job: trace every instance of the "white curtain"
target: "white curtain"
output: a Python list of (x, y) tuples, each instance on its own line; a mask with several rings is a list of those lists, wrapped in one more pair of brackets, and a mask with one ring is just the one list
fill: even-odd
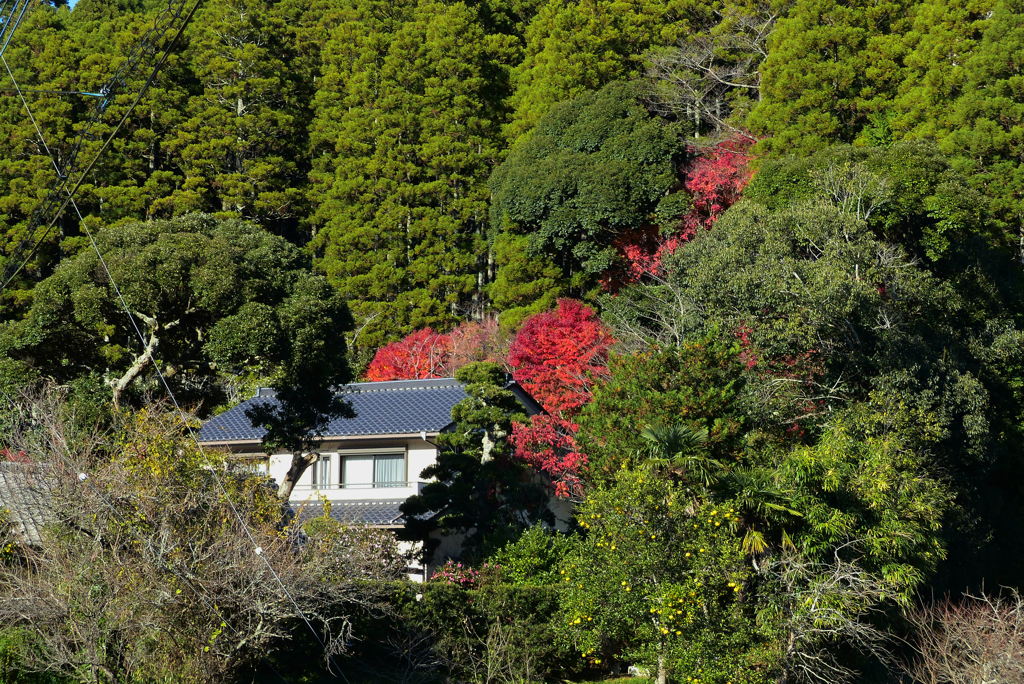
[(375, 456), (374, 471), (374, 487), (405, 486), (405, 460), (403, 454), (389, 454)]

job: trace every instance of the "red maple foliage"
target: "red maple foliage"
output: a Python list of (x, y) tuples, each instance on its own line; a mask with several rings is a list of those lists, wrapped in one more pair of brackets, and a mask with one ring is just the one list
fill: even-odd
[(754, 141), (746, 137), (734, 137), (705, 150), (698, 155), (688, 170), (685, 185), (693, 199), (693, 207), (683, 220), (683, 229), (680, 235), (683, 239), (689, 239), (701, 228), (710, 228), (723, 212), (738, 200), (751, 178), (750, 162), (751, 158), (750, 149)]
[(428, 327), (416, 331), (401, 340), (389, 344), (378, 350), (366, 371), (365, 378), (370, 381), (381, 381), (407, 379), (420, 379), (446, 376), (450, 365), (451, 347), (451, 336), (439, 333)]
[(548, 414), (534, 415), (529, 424), (514, 423), (510, 440), (516, 456), (537, 470), (545, 473), (552, 479), (555, 495), (562, 497), (579, 496), (582, 492), (582, 480), (579, 473), (587, 463), (587, 456), (579, 451), (575, 439), (578, 425), (568, 420)]
[(578, 426), (571, 420), (591, 398), (594, 381), (607, 373), (608, 352), (615, 339), (590, 307), (572, 299), (561, 299), (555, 310), (534, 315), (525, 321), (510, 348), (509, 363), (513, 369), (513, 377), (547, 409), (548, 414), (532, 416), (529, 424), (514, 424), (511, 439), (515, 456), (552, 478), (556, 495), (564, 497), (579, 495), (582, 485), (580, 473), (588, 458), (578, 450), (575, 439)]
[(510, 438), (515, 456), (551, 478), (557, 496), (578, 496), (582, 486), (580, 472), (587, 462), (586, 455), (578, 451), (574, 437), (578, 426), (571, 420), (591, 398), (593, 382), (607, 372), (608, 351), (614, 339), (593, 309), (575, 300), (562, 299), (554, 310), (537, 314), (527, 319), (510, 345), (494, 320), (463, 324), (446, 335), (426, 327), (380, 349), (370, 364), (365, 377), (372, 381), (449, 377), (459, 367), (473, 361), (487, 360), (506, 363), (513, 370), (513, 376), (549, 413), (531, 417), (530, 423), (515, 423)]
[(513, 376), (549, 413), (571, 418), (590, 400), (593, 381), (606, 373), (608, 351), (614, 340), (610, 331), (597, 316), (593, 309), (578, 301), (570, 299), (561, 299), (554, 310), (533, 315), (527, 319), (512, 342), (507, 360), (513, 371)]
[[(747, 137), (737, 136), (697, 153), (685, 171), (685, 186), (692, 198), (692, 208), (682, 218), (676, 231), (651, 244), (651, 231), (640, 231), (623, 235), (617, 245), (623, 258), (625, 274), (608, 280), (619, 284), (635, 282), (647, 276), (660, 274), (664, 257), (695, 236), (699, 230), (710, 228), (725, 210), (737, 201), (752, 177), (750, 148), (754, 141)], [(638, 233), (643, 239), (634, 239)]]
[(496, 320), (490, 319), (481, 322), (465, 322), (449, 333), (438, 333), (428, 327), (415, 331), (401, 340), (385, 346), (378, 350), (364, 374), (367, 381), (378, 381), (451, 377), (458, 368), (474, 361), (487, 361), (502, 362), (508, 345), (507, 337), (500, 331)]

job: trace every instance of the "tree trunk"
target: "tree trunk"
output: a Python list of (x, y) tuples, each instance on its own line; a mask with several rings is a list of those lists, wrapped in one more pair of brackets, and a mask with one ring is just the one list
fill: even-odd
[(278, 492), (278, 496), (285, 501), (289, 500), (292, 492), (296, 484), (307, 469), (319, 459), (319, 453), (315, 452), (304, 453), (301, 451), (293, 453), (289, 469), (279, 487)]
[(662, 653), (658, 658), (657, 669), (656, 684), (668, 684), (668, 675), (665, 657)]
[(153, 361), (153, 355), (159, 343), (158, 333), (160, 326), (156, 319), (136, 312), (135, 317), (143, 321), (148, 328), (149, 338), (142, 352), (134, 361), (127, 371), (119, 379), (109, 381), (112, 391), (112, 398), (114, 407), (119, 409), (122, 396), (127, 388)]

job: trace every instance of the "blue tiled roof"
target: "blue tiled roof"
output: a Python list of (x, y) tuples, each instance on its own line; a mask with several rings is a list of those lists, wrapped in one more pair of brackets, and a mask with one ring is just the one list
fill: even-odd
[(41, 531), (45, 523), (53, 522), (55, 518), (51, 498), (54, 483), (52, 477), (46, 469), (35, 465), (9, 462), (0, 462), (0, 527), (6, 522), (12, 524), (15, 533), (25, 542), (31, 545), (38, 545), (42, 543)]
[[(354, 418), (338, 418), (331, 421), (324, 433), (325, 438), (335, 437), (368, 436), (387, 434), (415, 434), (421, 431), (438, 432), (450, 424), (452, 407), (467, 396), (461, 384), (452, 378), (359, 383), (347, 385), (343, 393), (356, 414)], [(276, 401), (270, 391), (262, 390), (258, 395), (207, 421), (200, 430), (200, 440), (204, 442), (246, 440), (261, 440), (265, 432), (262, 428), (254, 428), (245, 414), (247, 408), (256, 404)]]
[[(404, 500), (356, 500), (352, 501), (332, 501), (329, 507), (332, 518), (344, 524), (362, 524), (378, 526), (399, 526), (403, 524), (402, 514), (399, 509)], [(304, 522), (323, 515), (326, 507), (320, 501), (294, 505), (294, 511), (300, 522)]]

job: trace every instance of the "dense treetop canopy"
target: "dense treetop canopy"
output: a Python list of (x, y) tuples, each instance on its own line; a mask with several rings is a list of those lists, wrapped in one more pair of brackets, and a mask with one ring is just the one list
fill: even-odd
[[(464, 569), (453, 624), (470, 630), (434, 644), (452, 678), (478, 679), (484, 645), (538, 643), (572, 657), (509, 679), (595, 677), (634, 663), (662, 679), (710, 682), (852, 681), (855, 668), (886, 669), (879, 651), (900, 612), (924, 597), (1024, 584), (1024, 489), (1024, 0), (665, 0), (226, 0), (202, 5), (148, 91), (131, 107), (148, 71), (132, 69), (108, 98), (66, 94), (100, 89), (169, 5), (155, 0), (82, 1), (36, 2), (3, 55), (33, 110), (31, 119), (16, 92), (0, 87), (0, 267), (15, 276), (0, 293), (0, 422), (31, 424), (13, 397), (48, 380), (86, 422), (110, 423), (159, 397), (158, 367), (184, 405), (203, 418), (267, 384), (281, 402), (249, 413), (268, 433), (265, 447), (293, 454), (280, 499), (317, 458), (318, 430), (348, 407), (335, 390), (349, 381), (455, 376), (467, 385), (420, 495), (406, 502), (406, 537), (433, 544), (441, 532), (465, 535), (454, 562), (508, 562), (510, 573)], [(76, 178), (124, 116), (118, 135), (76, 189), (78, 210), (50, 216), (60, 173)], [(513, 378), (533, 393), (546, 411), (527, 418), (507, 384)], [(519, 612), (531, 581), (547, 584), (525, 627)], [(516, 595), (488, 617), (468, 616), (512, 586)], [(0, 456), (26, 458), (0, 434)], [(5, 625), (0, 623), (0, 680), (7, 660)], [(364, 641), (386, 649), (409, 634)]]

